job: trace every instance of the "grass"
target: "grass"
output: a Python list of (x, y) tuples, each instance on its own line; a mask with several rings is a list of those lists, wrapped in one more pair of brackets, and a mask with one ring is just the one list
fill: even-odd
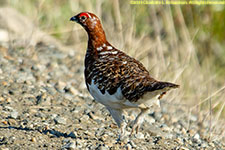
[[(224, 35), (225, 24), (223, 20), (225, 17), (225, 11), (224, 6), (162, 6), (158, 5), (154, 6), (146, 5), (129, 5), (128, 1), (120, 1), (116, 0), (112, 1), (95, 0), (91, 1), (87, 0), (79, 0), (75, 1), (71, 0), (43, 0), (39, 1), (23, 0), (8, 0), (8, 5), (15, 8), (24, 14), (29, 18), (44, 31), (54, 36), (68, 46), (77, 46), (81, 49), (86, 50), (86, 33), (77, 25), (72, 24), (68, 21), (70, 17), (82, 11), (90, 11), (96, 13), (101, 19), (109, 41), (118, 48), (123, 50), (143, 63), (150, 72), (152, 76), (158, 79), (174, 82), (180, 84), (181, 88), (168, 94), (170, 97), (169, 103), (174, 104), (185, 104), (191, 112), (195, 111), (206, 114), (207, 119), (212, 121), (211, 127), (212, 131), (217, 124), (217, 120), (225, 118), (225, 103), (224, 99), (225, 95), (225, 84), (224, 80), (225, 72), (225, 33)], [(73, 27), (76, 32), (72, 33)]]

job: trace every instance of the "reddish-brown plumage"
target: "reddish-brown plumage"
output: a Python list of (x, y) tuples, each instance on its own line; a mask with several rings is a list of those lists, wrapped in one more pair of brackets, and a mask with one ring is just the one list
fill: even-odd
[[(110, 95), (115, 95), (119, 88), (122, 94), (123, 99), (127, 100), (132, 103), (138, 102), (147, 93), (153, 93), (153, 97), (159, 95), (159, 99), (170, 89), (180, 87), (177, 85), (172, 83), (166, 82), (162, 82), (158, 81), (151, 77), (146, 69), (140, 62), (129, 56), (123, 52), (113, 47), (106, 39), (106, 37), (100, 21), (96, 15), (87, 12), (83, 12), (71, 18), (71, 20), (76, 22), (82, 25), (87, 32), (88, 36), (88, 43), (87, 50), (85, 58), (85, 78), (88, 89), (92, 95), (96, 95), (89, 88), (92, 83), (97, 86), (103, 96), (106, 92)], [(109, 109), (111, 102), (108, 107), (107, 102), (102, 103)]]

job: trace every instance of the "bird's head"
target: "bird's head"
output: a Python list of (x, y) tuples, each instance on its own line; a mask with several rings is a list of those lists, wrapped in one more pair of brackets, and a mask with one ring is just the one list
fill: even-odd
[(100, 20), (95, 14), (87, 12), (82, 12), (76, 15), (71, 18), (70, 17), (70, 21), (74, 21), (81, 25), (87, 31), (89, 38), (89, 45), (92, 45), (93, 47), (97, 47), (103, 44), (107, 43), (104, 30), (103, 29)]
[(91, 31), (95, 30), (100, 27), (101, 29), (101, 24), (99, 19), (95, 14), (87, 12), (82, 12), (70, 18), (70, 21), (74, 21), (78, 23), (84, 27), (84, 29), (88, 31), (88, 32)]

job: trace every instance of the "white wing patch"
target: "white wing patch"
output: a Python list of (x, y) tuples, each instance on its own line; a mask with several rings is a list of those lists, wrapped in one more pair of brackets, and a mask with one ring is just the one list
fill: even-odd
[(123, 64), (127, 64), (127, 61), (124, 61)]
[(109, 50), (114, 49), (110, 46), (107, 46), (107, 50)]
[(98, 47), (97, 50), (97, 51), (101, 51), (103, 48), (102, 47)]
[(99, 53), (100, 55), (111, 54), (117, 54), (119, 52), (115, 51), (102, 51), (104, 52)]

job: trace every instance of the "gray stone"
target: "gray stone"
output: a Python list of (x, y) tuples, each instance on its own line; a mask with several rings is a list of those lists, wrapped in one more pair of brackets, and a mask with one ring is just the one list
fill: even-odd
[(67, 119), (63, 117), (58, 116), (54, 118), (54, 121), (59, 124), (66, 124), (67, 120)]
[(14, 111), (10, 113), (10, 117), (14, 119), (16, 119), (18, 116), (18, 112), (16, 111)]
[(102, 145), (98, 147), (97, 150), (108, 150), (108, 148)]
[(68, 149), (72, 150), (76, 148), (76, 145), (74, 141), (70, 142), (69, 142), (61, 147), (63, 148), (61, 149), (65, 150), (63, 149)]
[(144, 139), (145, 138), (143, 133), (139, 132), (137, 133), (139, 134), (134, 135), (139, 139)]
[(201, 141), (200, 136), (197, 132), (193, 137), (193, 142), (200, 143)]
[(76, 138), (77, 136), (76, 132), (69, 132), (71, 133), (67, 135), (72, 138)]

